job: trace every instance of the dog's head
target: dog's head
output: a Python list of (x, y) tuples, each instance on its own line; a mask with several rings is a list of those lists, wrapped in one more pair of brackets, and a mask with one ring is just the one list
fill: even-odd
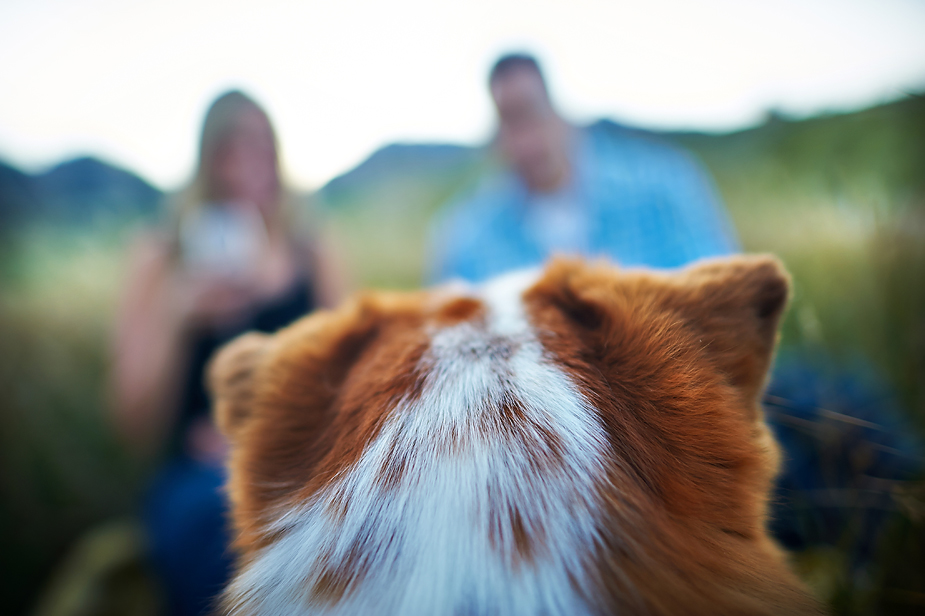
[(570, 260), (555, 260), (545, 270), (508, 275), (478, 287), (450, 286), (414, 293), (370, 293), (335, 311), (317, 313), (272, 336), (246, 335), (220, 351), (209, 372), (217, 423), (231, 442), (229, 489), (240, 557), (238, 572), (226, 595), (226, 608), (240, 614), (377, 613), (393, 614), (686, 613), (812, 613), (815, 608), (787, 568), (764, 528), (766, 503), (778, 453), (758, 405), (788, 293), (788, 277), (772, 257), (741, 257), (702, 263), (676, 274), (628, 271)]

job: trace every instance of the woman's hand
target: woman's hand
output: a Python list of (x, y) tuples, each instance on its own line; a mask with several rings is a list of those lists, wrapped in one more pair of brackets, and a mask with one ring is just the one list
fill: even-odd
[(196, 460), (214, 466), (219, 466), (224, 463), (228, 453), (228, 443), (226, 438), (220, 433), (211, 420), (205, 417), (199, 417), (190, 424), (186, 434), (185, 445), (187, 454)]
[(172, 310), (182, 329), (194, 329), (202, 327), (222, 327), (229, 326), (246, 319), (259, 296), (259, 287), (254, 281), (243, 278), (233, 278), (225, 276), (214, 276), (178, 271), (171, 277), (169, 294)]

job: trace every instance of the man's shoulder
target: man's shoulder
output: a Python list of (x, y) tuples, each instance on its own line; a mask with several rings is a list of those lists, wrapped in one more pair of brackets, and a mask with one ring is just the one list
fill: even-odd
[(694, 154), (660, 134), (624, 126), (608, 121), (600, 121), (585, 129), (585, 148), (589, 181), (608, 186), (615, 181), (621, 186), (633, 185), (651, 187), (659, 186), (665, 187), (703, 182), (708, 176), (706, 169)]
[(628, 163), (639, 165), (653, 165), (691, 164), (692, 160), (690, 153), (661, 134), (616, 123), (610, 120), (601, 120), (584, 128), (583, 133), (589, 148), (595, 157), (611, 160), (620, 159)]
[(440, 208), (431, 221), (428, 236), (429, 252), (432, 265), (428, 277), (432, 282), (454, 277), (459, 277), (474, 280), (484, 277), (485, 252), (497, 243), (499, 238), (511, 230), (511, 213), (517, 206), (519, 195), (515, 178), (508, 177), (503, 173), (492, 173), (484, 177)]

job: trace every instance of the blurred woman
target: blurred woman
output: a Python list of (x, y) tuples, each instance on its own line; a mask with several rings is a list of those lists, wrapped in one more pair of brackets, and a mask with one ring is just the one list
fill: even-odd
[(221, 490), (225, 443), (210, 420), (210, 404), (203, 382), (204, 367), (215, 349), (246, 330), (274, 331), (317, 307), (338, 301), (343, 280), (322, 237), (296, 233), (293, 226), (293, 197), (280, 183), (276, 137), (266, 113), (252, 100), (237, 90), (218, 97), (206, 114), (200, 144), (198, 169), (190, 186), (176, 197), (170, 228), (142, 236), (133, 248), (128, 279), (116, 327), (113, 393), (116, 424), (121, 436), (134, 451), (148, 454), (166, 450), (169, 461), (157, 477), (144, 514), (154, 563), (167, 591), (172, 614), (196, 614), (206, 612), (225, 581), (230, 563), (227, 547), (226, 508)]

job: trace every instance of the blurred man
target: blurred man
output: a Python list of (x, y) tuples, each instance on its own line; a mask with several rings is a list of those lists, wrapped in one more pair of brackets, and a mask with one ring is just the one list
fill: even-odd
[(496, 144), (509, 170), (482, 183), (471, 196), (454, 204), (441, 213), (431, 231), (431, 278), (435, 281), (458, 276), (475, 282), (506, 270), (538, 264), (553, 253), (605, 256), (625, 266), (677, 267), (702, 257), (728, 254), (739, 250), (735, 235), (708, 178), (687, 154), (637, 131), (619, 128), (575, 129), (558, 114), (551, 101), (542, 72), (535, 59), (527, 55), (507, 55), (498, 60), (490, 74), (489, 85), (499, 122)]

